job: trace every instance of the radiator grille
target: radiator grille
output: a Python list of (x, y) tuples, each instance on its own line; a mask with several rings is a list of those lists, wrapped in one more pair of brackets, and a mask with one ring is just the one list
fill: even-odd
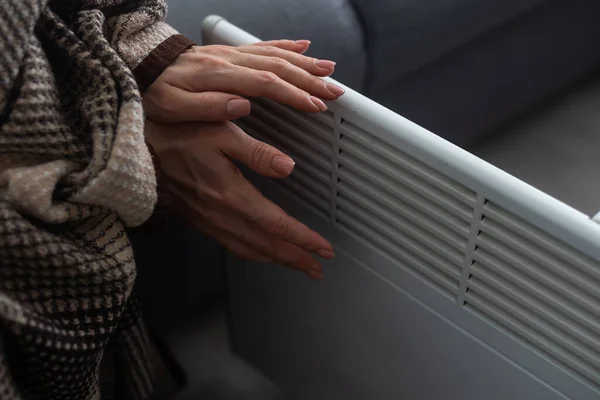
[(398, 266), (409, 271), (444, 294), (454, 299), (458, 288), (465, 256), (475, 200), (475, 194), (463, 186), (447, 178), (406, 154), (384, 143), (363, 130), (343, 120), (340, 130), (336, 221), (341, 228), (369, 243), (396, 260)]
[(495, 324), (542, 355), (596, 387), (600, 389), (600, 264), (488, 201), (483, 207), (483, 216), (478, 234), (465, 296), (465, 306), (480, 316)]

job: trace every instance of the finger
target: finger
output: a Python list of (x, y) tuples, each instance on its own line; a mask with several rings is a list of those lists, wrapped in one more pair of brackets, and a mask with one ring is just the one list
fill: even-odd
[(205, 92), (197, 93), (191, 92), (168, 85), (161, 86), (161, 93), (159, 98), (160, 104), (156, 101), (156, 96), (144, 96), (144, 107), (148, 115), (155, 115), (160, 122), (176, 123), (190, 121), (217, 122), (232, 120), (248, 115), (251, 109), (251, 105), (248, 100), (236, 95), (219, 92)]
[[(310, 252), (280, 240), (272, 240), (272, 252), (268, 255), (275, 260), (279, 261), (280, 264), (303, 272), (316, 279), (322, 278), (323, 272), (321, 264), (314, 258)], [(316, 277), (317, 273), (321, 278)]]
[(273, 259), (266, 255), (254, 250), (239, 240), (233, 235), (225, 231), (212, 227), (211, 228), (203, 227), (204, 232), (218, 241), (221, 245), (241, 259), (266, 263), (274, 263)]
[(263, 258), (270, 259), (272, 263), (290, 267), (305, 272), (312, 272), (322, 275), (322, 267), (318, 261), (313, 257), (311, 253), (260, 230), (257, 226), (236, 216), (230, 215), (224, 210), (210, 221), (214, 229), (219, 231), (216, 237), (221, 238), (226, 238), (230, 243), (237, 242), (238, 248), (248, 248), (257, 253)]
[(299, 221), (290, 216), (282, 209), (262, 196), (259, 191), (260, 200), (256, 201), (252, 201), (258, 196), (251, 196), (243, 209), (238, 209), (240, 215), (250, 223), (255, 224), (269, 234), (281, 240), (311, 253), (315, 253), (322, 258), (327, 259), (332, 259), (335, 255), (332, 245), (323, 237)]
[[(189, 54), (192, 63), (185, 66), (173, 66), (173, 72), (182, 77), (179, 83), (182, 89), (197, 93), (212, 91), (235, 94), (247, 97), (267, 97), (280, 103), (285, 104), (304, 112), (321, 112), (327, 110), (327, 106), (318, 98), (282, 79), (274, 73), (269, 71), (261, 71), (233, 64), (213, 55), (195, 54)], [(233, 58), (239, 52), (217, 47), (210, 51), (220, 53), (226, 52), (228, 58)]]
[(249, 100), (231, 94), (219, 92), (209, 92), (195, 93), (182, 90), (178, 97), (179, 103), (179, 109), (183, 115), (188, 115), (187, 121), (220, 122), (237, 119), (249, 115), (251, 110), (251, 105)]
[[(238, 184), (236, 195), (229, 199), (231, 207), (246, 220), (258, 223), (264, 230), (285, 241), (312, 252), (316, 252), (322, 257), (331, 259), (334, 255), (332, 246), (321, 236), (296, 220), (290, 217), (280, 208), (268, 200), (248, 181)], [(282, 177), (288, 175), (293, 169), (293, 160), (272, 146), (259, 141), (246, 134), (240, 129), (236, 127), (238, 139), (227, 141), (222, 150), (225, 155), (240, 161), (257, 173), (267, 176), (277, 176)]]
[(292, 172), (295, 166), (295, 162), (289, 156), (275, 148), (248, 135), (240, 128), (231, 124), (230, 128), (234, 137), (222, 143), (221, 150), (223, 154), (242, 163), (256, 172), (264, 176), (278, 178), (286, 177)]
[(197, 90), (200, 91), (214, 90), (222, 92), (233, 93), (248, 97), (266, 97), (304, 112), (322, 112), (327, 110), (327, 106), (318, 98), (282, 79), (274, 73), (267, 71), (261, 71), (241, 66), (230, 64), (226, 69), (225, 73), (209, 73), (206, 78), (206, 82), (202, 84), (204, 90)]
[(299, 54), (305, 53), (308, 49), (311, 43), (309, 40), (298, 40), (294, 41), (290, 40), (274, 40), (270, 41), (266, 41), (260, 42), (253, 44), (253, 46), (261, 46), (259, 47), (271, 46), (286, 50), (295, 52)]
[(250, 224), (261, 228), (266, 233), (283, 241), (326, 259), (330, 259), (334, 257), (333, 247), (326, 239), (297, 220), (291, 217), (282, 209), (266, 198), (249, 182), (237, 184), (238, 190), (227, 199), (227, 207)]
[(273, 46), (242, 46), (237, 48), (237, 51), (243, 53), (269, 57), (275, 57), (283, 59), (305, 70), (313, 75), (322, 77), (331, 75), (334, 71), (336, 63), (329, 60), (320, 60), (302, 55)]
[(233, 56), (232, 61), (234, 64), (261, 71), (268, 71), (272, 72), (285, 81), (317, 97), (328, 100), (334, 100), (344, 94), (344, 90), (338, 86), (327, 82), (315, 76), (298, 66), (282, 58), (261, 56), (251, 54), (239, 53)]

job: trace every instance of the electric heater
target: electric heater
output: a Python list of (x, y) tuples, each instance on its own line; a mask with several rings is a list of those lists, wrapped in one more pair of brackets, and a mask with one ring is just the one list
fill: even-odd
[[(315, 283), (294, 270), (229, 258), (227, 266), (230, 286), (232, 343), (236, 352), (261, 370), (292, 397), (302, 399), (507, 400), (600, 399), (600, 225), (592, 219), (437, 136), (347, 87), (345, 94), (322, 114), (304, 114), (264, 99), (252, 100), (252, 114), (238, 123), (249, 134), (284, 151), (296, 161), (296, 169), (288, 179), (270, 180), (248, 174), (253, 183), (269, 198), (332, 242), (338, 257), (324, 263), (325, 280)], [(203, 22), (205, 44), (243, 45), (259, 40), (219, 17), (211, 16)]]

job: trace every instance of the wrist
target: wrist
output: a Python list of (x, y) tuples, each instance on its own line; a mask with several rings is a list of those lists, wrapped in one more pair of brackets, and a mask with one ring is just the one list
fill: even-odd
[(177, 34), (166, 39), (145, 57), (138, 66), (134, 68), (133, 72), (141, 92), (146, 90), (164, 71), (180, 54), (194, 45), (194, 42), (181, 35)]

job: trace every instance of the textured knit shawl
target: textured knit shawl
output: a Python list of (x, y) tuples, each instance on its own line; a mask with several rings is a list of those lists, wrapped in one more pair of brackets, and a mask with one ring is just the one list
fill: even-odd
[(136, 271), (132, 251), (124, 227), (142, 224), (152, 212), (156, 199), (156, 181), (151, 159), (143, 139), (143, 115), (139, 92), (131, 71), (156, 46), (175, 31), (160, 21), (166, 12), (165, 2), (157, 0), (2, 0), (0, 4), (0, 399), (86, 400), (110, 397), (101, 390), (100, 366), (109, 357), (115, 364), (107, 369), (116, 374), (113, 381), (123, 399), (147, 398), (154, 389), (154, 366), (150, 363), (152, 347), (131, 296)]

